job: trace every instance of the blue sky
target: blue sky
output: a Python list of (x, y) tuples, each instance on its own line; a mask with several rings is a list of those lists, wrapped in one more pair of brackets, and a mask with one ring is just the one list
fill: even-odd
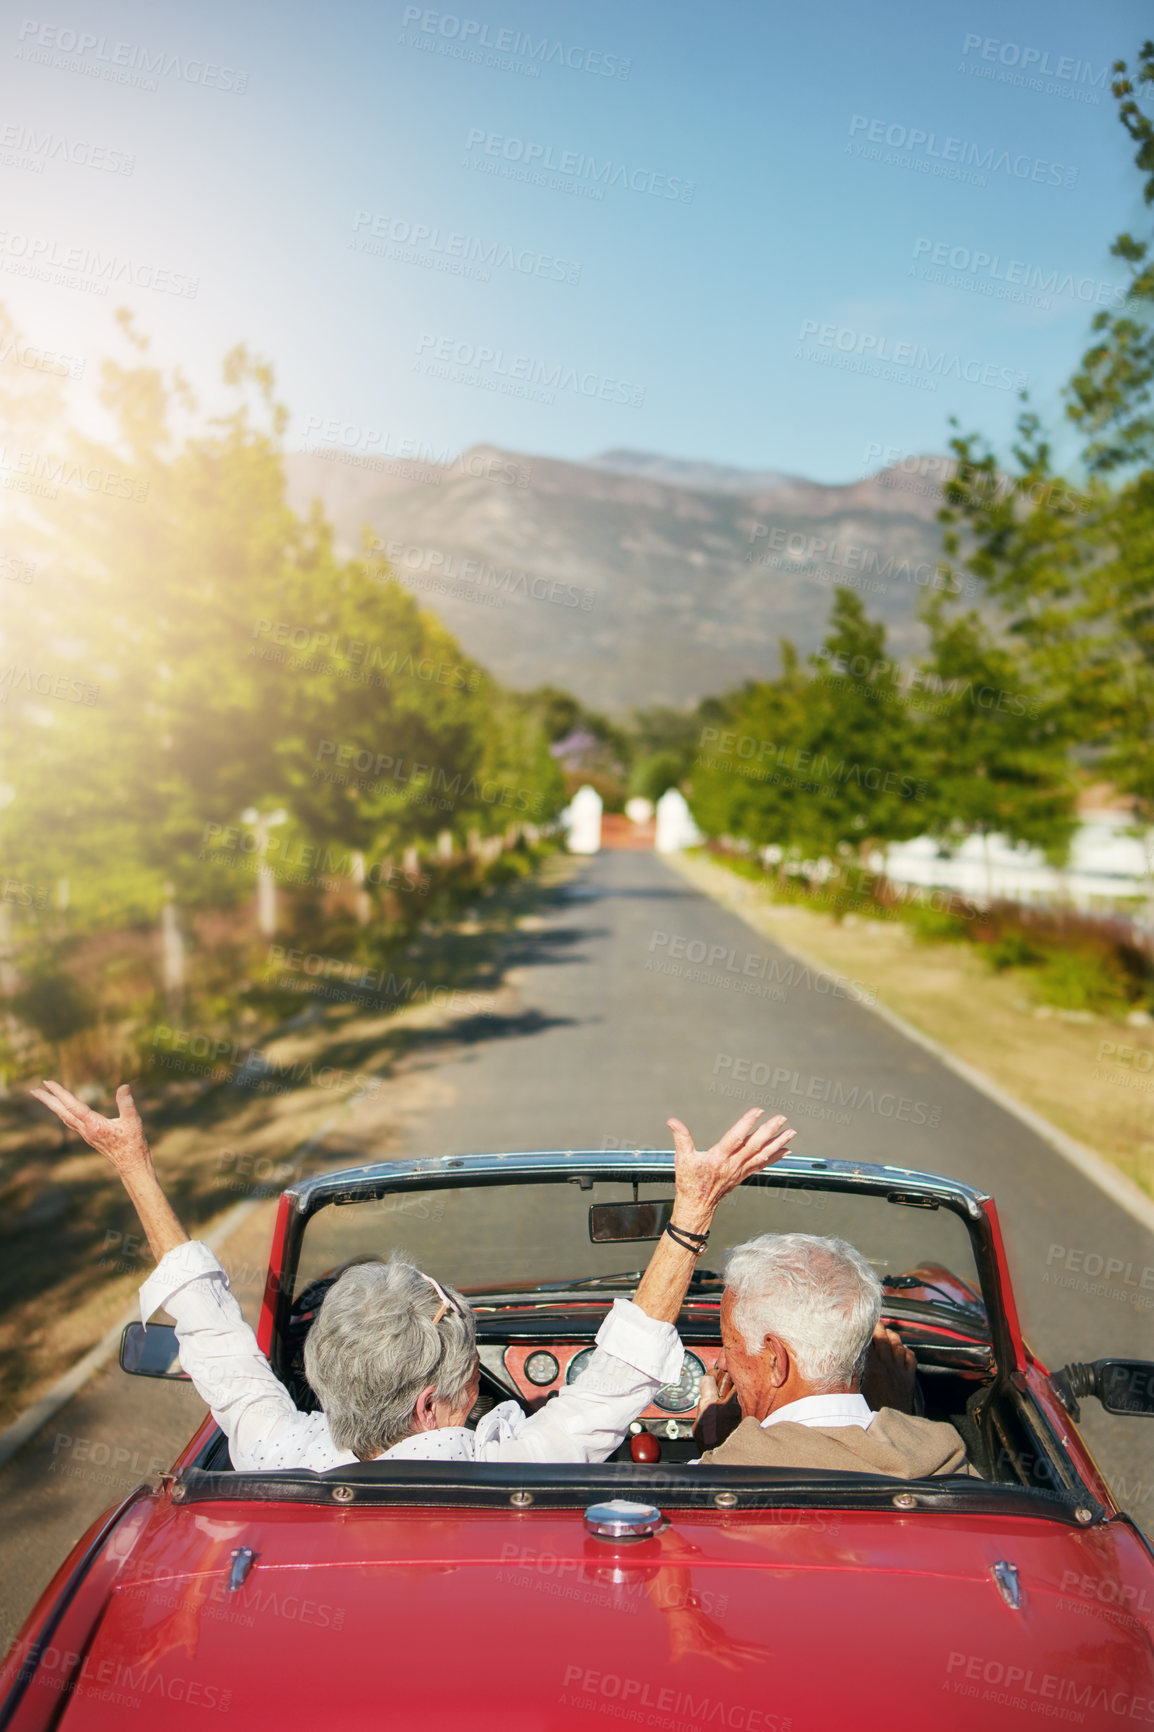
[[(568, 4), (464, 0), (456, 11), (369, 5), (149, 0), (10, 15), (0, 28), (4, 108), (0, 293), (30, 341), (86, 361), (82, 399), (114, 341), (112, 308), (129, 305), (160, 356), (209, 394), (223, 353), (241, 339), (271, 358), (293, 419), (288, 443), (451, 454), (478, 442), (576, 459), (621, 446), (838, 481), (866, 474), (892, 453), (943, 450), (949, 414), (1004, 440), (1023, 379), (1047, 416), (1083, 346), (1093, 305), (1125, 279), (1107, 249), (1118, 228), (1141, 223), (1137, 176), (1102, 73), (1149, 34), (1148, 9), (1132, 0), (1097, 5), (856, 3)], [(104, 297), (88, 289), (111, 260), (121, 278)], [(20, 275), (30, 257), (64, 282)]]

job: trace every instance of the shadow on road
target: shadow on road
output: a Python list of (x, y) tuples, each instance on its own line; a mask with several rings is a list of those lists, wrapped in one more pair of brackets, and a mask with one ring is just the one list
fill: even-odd
[(535, 1009), (520, 1014), (502, 1015), (480, 1015), (454, 1022), (450, 1027), (411, 1031), (407, 1044), (407, 1054), (433, 1053), (439, 1055), (447, 1048), (462, 1046), (477, 1046), (491, 1042), (540, 1034), (554, 1029), (575, 1026), (579, 1019), (566, 1016), (543, 1014)]

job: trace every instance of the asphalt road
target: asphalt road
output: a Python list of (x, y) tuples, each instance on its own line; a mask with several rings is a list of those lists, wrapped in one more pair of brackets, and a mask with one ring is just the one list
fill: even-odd
[[(699, 1142), (711, 1140), (749, 1104), (793, 1113), (801, 1152), (914, 1166), (949, 1174), (991, 1191), (998, 1198), (1025, 1332), (1050, 1365), (1111, 1354), (1154, 1356), (1154, 1237), (1028, 1129), (861, 1005), (818, 989), (806, 975), (788, 985), (788, 959), (737, 917), (698, 893), (656, 855), (615, 851), (575, 865), (569, 884), (541, 894), (538, 924), (511, 940), (506, 961), (518, 1001), (512, 1013), (477, 1019), (453, 1043), (432, 1037), (411, 1061), (434, 1078), (423, 1112), (409, 1122), (407, 1154), (419, 1155), (501, 1149), (670, 1146), (665, 1120), (672, 1113), (686, 1120)], [(128, 1379), (114, 1367), (96, 1377), (0, 1474), (6, 1568), (0, 1575), (0, 1638), (8, 1642), (63, 1556), (88, 1524), (154, 1466), (168, 1464), (203, 1410), (189, 1387)], [(1149, 1531), (1154, 1525), (1154, 1425), (1107, 1417), (1088, 1402), (1082, 1428), (1115, 1489)], [(661, 971), (655, 964), (697, 944), (722, 947), (713, 970), (728, 986)], [(730, 1081), (743, 1061), (791, 1073), (777, 1093)], [(340, 1136), (352, 1160), (381, 1154), (372, 1123), (352, 1124)], [(260, 1261), (272, 1218), (266, 1209), (245, 1229), (244, 1261)], [(856, 1084), (866, 1105), (828, 1117), (816, 1116), (833, 1080), (843, 1100)], [(777, 982), (757, 980), (762, 964), (746, 957), (778, 961)], [(767, 989), (762, 996), (736, 989), (742, 980)]]

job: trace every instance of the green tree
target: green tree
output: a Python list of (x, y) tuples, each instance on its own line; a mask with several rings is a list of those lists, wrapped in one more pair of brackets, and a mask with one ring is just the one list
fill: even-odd
[(952, 843), (976, 834), (984, 838), (989, 896), (989, 839), (993, 834), (1039, 847), (1054, 861), (1064, 860), (1075, 823), (1075, 787), (1070, 771), (1070, 740), (1065, 707), (1023, 680), (1022, 656), (994, 641), (989, 626), (976, 611), (951, 616), (940, 596), (928, 609), (932, 652), (922, 671), (928, 702), (921, 735), (927, 782), (926, 830)]
[[(1111, 253), (1130, 267), (1130, 280), (1124, 310), (1102, 309), (1091, 322), (1097, 338), (1085, 354), (1068, 390), (1068, 416), (1086, 437), (1085, 460), (1091, 472), (1102, 474), (1128, 470), (1139, 464), (1147, 469), (1154, 460), (1154, 327), (1154, 249), (1150, 238), (1137, 239), (1125, 231), (1112, 242)], [(1154, 208), (1154, 124), (1135, 99), (1135, 84), (1143, 85), (1154, 95), (1154, 41), (1147, 40), (1141, 47), (1133, 81), (1124, 61), (1115, 62), (1112, 90), (1118, 104), (1118, 118), (1135, 146), (1134, 161), (1143, 178), (1142, 195), (1146, 209)]]
[(872, 843), (899, 840), (919, 833), (925, 823), (923, 768), (918, 734), (900, 686), (898, 669), (888, 656), (884, 626), (867, 619), (859, 596), (847, 589), (836, 590), (824, 645), (803, 671), (792, 644), (782, 643), (782, 674), (772, 682), (752, 682), (723, 701), (723, 713), (702, 726), (703, 748), (694, 764), (691, 805), (696, 821), (707, 834), (739, 836), (760, 847), (773, 844), (802, 857), (834, 859), (865, 850)]
[(788, 640), (781, 641), (782, 673), (773, 681), (747, 682), (742, 688), (713, 701), (701, 725), (700, 750), (692, 765), (690, 804), (695, 821), (707, 835), (741, 838), (759, 847), (771, 845), (787, 846), (796, 839), (796, 798), (792, 778), (780, 768), (782, 761), (806, 735), (806, 698), (809, 681), (799, 666), (796, 650)]
[(630, 793), (655, 801), (670, 787), (679, 787), (689, 776), (702, 725), (699, 716), (691, 711), (678, 710), (670, 706), (653, 706), (634, 710), (630, 726), (633, 759), (629, 785)]
[(808, 750), (812, 753), (816, 788), (805, 809), (811, 813), (813, 845), (827, 854), (910, 838), (924, 829), (926, 790), (920, 740), (898, 665), (889, 657), (884, 624), (868, 620), (859, 594), (840, 586), (835, 592), (828, 631), (822, 647), (811, 662), (820, 672), (810, 705)]
[[(358, 852), (368, 865), (440, 830), (498, 832), (520, 818), (549, 819), (561, 802), (561, 779), (535, 711), (503, 691), (375, 560), (336, 558), (330, 529), (317, 509), (303, 519), (288, 508), (281, 444), (286, 419), (268, 366), (238, 348), (224, 362), (225, 409), (206, 417), (180, 379), (150, 365), (147, 342), (123, 319), (129, 355), (104, 369), (103, 399), (112, 431), (104, 443), (69, 430), (57, 393), (0, 392), (4, 428), (50, 466), (52, 486), (29, 495), (25, 533), (40, 562), (36, 582), (16, 592), (0, 716), (7, 771), (2, 865), (27, 891), (13, 908), (17, 971), (40, 992), (22, 1002), (33, 1021), (60, 993), (40, 980), (46, 926), (55, 939), (154, 921), (171, 891), (184, 907), (222, 908), (252, 895), (252, 853), (257, 832), (243, 814), (283, 812), (268, 859), (287, 883), (311, 873), (350, 874)], [(41, 911), (58, 879), (69, 883), (68, 913), (45, 917)]]
[(679, 786), (686, 773), (685, 755), (675, 749), (665, 748), (635, 759), (629, 781), (630, 796), (638, 796), (654, 803), (668, 790)]
[[(953, 438), (957, 472), (946, 488), (945, 545), (948, 557), (973, 571), (1000, 612), (1006, 638), (1021, 650), (1021, 664), (1050, 716), (1058, 712), (1084, 766), (1132, 797), (1143, 835), (1154, 821), (1154, 238), (1126, 233), (1117, 236), (1111, 252), (1130, 269), (1123, 309), (1103, 309), (1092, 320), (1093, 339), (1066, 391), (1066, 414), (1083, 439), (1082, 480), (1074, 485), (1055, 471), (1050, 443), (1028, 405), (1019, 418), (1012, 468), (1002, 473), (988, 444), (972, 434)], [(1121, 122), (1133, 143), (1145, 208), (1154, 207), (1154, 125), (1133, 98), (1136, 83), (1154, 90), (1154, 42), (1144, 43), (1133, 81), (1124, 62), (1116, 63), (1113, 89)], [(1154, 902), (1154, 863), (1150, 860), (1150, 886)]]

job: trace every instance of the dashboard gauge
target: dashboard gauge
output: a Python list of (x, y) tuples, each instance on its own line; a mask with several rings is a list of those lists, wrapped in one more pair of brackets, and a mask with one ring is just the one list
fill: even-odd
[(653, 1398), (654, 1405), (667, 1412), (680, 1413), (687, 1412), (697, 1405), (701, 1380), (705, 1373), (705, 1365), (693, 1354), (686, 1351), (681, 1376), (679, 1382), (666, 1385), (659, 1389)]
[(545, 1386), (551, 1384), (557, 1379), (560, 1369), (558, 1359), (549, 1351), (535, 1351), (527, 1357), (524, 1363), (524, 1373), (528, 1380), (536, 1386)]
[(571, 1384), (585, 1369), (590, 1362), (596, 1349), (592, 1348), (587, 1348), (578, 1353), (569, 1363), (566, 1373), (566, 1383)]

